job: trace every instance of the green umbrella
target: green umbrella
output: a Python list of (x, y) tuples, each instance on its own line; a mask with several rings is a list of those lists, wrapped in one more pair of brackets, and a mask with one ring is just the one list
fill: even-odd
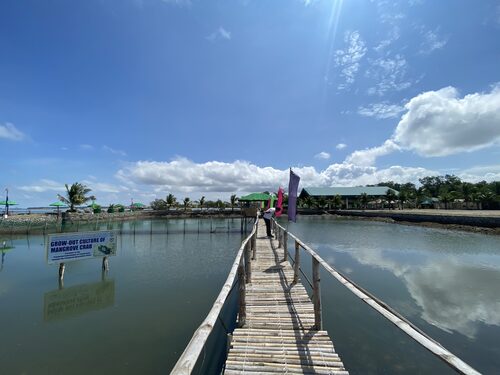
[(143, 208), (146, 206), (143, 204), (138, 202), (136, 203), (131, 204), (131, 207), (136, 208)]
[(59, 213), (60, 208), (63, 207), (67, 207), (67, 205), (62, 202), (58, 201), (57, 202), (51, 203), (49, 206), (57, 207), (57, 213)]
[(4, 200), (2, 201), (0, 201), (0, 206), (3, 205), (5, 206), (7, 203), (9, 206), (13, 205), (17, 205), (19, 204), (14, 201), (8, 200), (7, 202)]

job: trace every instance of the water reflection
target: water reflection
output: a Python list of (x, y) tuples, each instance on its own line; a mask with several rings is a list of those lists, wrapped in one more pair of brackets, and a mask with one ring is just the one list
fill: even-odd
[[(336, 246), (326, 245), (331, 251), (336, 252), (346, 253), (360, 264), (388, 271), (401, 280), (420, 309), (420, 317), (427, 322), (449, 333), (453, 331), (460, 333), (473, 340), (482, 324), (500, 326), (500, 295), (497, 290), (500, 283), (500, 258), (488, 254), (482, 257), (476, 254), (472, 259), (468, 253), (432, 255), (419, 250), (410, 251), (404, 250), (384, 250), (377, 248), (374, 244), (356, 249), (341, 244)], [(330, 264), (334, 264), (332, 255), (328, 255), (324, 257)], [(351, 267), (347, 267), (343, 269), (347, 273), (355, 272)]]
[(2, 271), (4, 266), (5, 258), (6, 253), (11, 250), (15, 248), (12, 244), (12, 242), (11, 240), (9, 245), (7, 242), (8, 241), (3, 241), (0, 248), (1, 258), (0, 267), (0, 271)]
[(85, 314), (92, 311), (104, 309), (113, 306), (115, 301), (115, 281), (105, 279), (103, 270), (103, 277), (102, 281), (98, 282), (79, 285), (67, 288), (64, 288), (63, 281), (59, 281), (59, 289), (48, 292), (44, 294), (44, 321), (48, 322), (57, 320), (61, 320)]

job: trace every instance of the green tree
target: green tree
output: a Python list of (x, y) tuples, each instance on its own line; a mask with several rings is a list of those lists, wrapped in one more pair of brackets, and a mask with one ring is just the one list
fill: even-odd
[(338, 209), (342, 207), (342, 199), (340, 195), (338, 194), (333, 197), (333, 204), (335, 209)]
[(398, 199), (398, 200), (401, 206), (401, 209), (405, 209), (404, 208), (405, 203), (408, 201), (408, 193), (404, 190), (400, 191)]
[(440, 201), (440, 202), (444, 203), (445, 207), (445, 209), (448, 209), (448, 204), (453, 201), (453, 197), (451, 193), (445, 192), (438, 197)]
[(154, 210), (163, 210), (167, 209), (167, 203), (165, 200), (161, 199), (156, 199), (150, 203), (150, 207)]
[(190, 203), (190, 199), (189, 197), (185, 197), (183, 201), (184, 209), (184, 211), (187, 211), (188, 206), (189, 208)]
[(176, 198), (173, 194), (169, 193), (166, 198), (167, 209), (168, 209), (177, 203), (177, 199)]
[(66, 192), (66, 197), (59, 194), (58, 195), (59, 200), (69, 205), (71, 212), (75, 212), (75, 206), (81, 205), (86, 203), (90, 201), (94, 201), (96, 200), (95, 196), (86, 196), (92, 190), (84, 185), (77, 182), (73, 184), (72, 183), (71, 187), (65, 184)]
[(237, 194), (232, 194), (230, 198), (230, 202), (231, 210), (234, 211), (234, 208), (238, 200), (238, 199), (236, 195)]
[(364, 210), (365, 208), (366, 210), (369, 199), (369, 198), (367, 193), (362, 193), (360, 196), (360, 201), (363, 208)]
[(385, 198), (390, 208), (393, 208), (393, 203), (397, 200), (397, 196), (393, 189), (388, 189), (386, 192)]
[(199, 201), (199, 204), (200, 208), (203, 208), (203, 206), (205, 202), (205, 196), (202, 196)]

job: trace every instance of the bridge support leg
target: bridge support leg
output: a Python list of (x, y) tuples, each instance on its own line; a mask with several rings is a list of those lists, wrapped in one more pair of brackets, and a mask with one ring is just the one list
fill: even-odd
[(249, 241), (248, 241), (245, 246), (244, 251), (244, 258), (246, 274), (246, 283), (250, 283), (251, 281), (252, 276), (251, 257), (251, 250), (250, 246), (251, 242)]
[(287, 261), (288, 259), (288, 252), (287, 241), (288, 235), (287, 231), (284, 231), (283, 235), (283, 239), (284, 257), (284, 261)]
[(295, 242), (295, 254), (294, 271), (294, 275), (293, 284), (297, 284), (299, 279), (299, 275), (300, 269), (299, 271), (300, 263), (300, 246), (298, 242), (296, 240)]
[(312, 300), (314, 308), (315, 324), (315, 330), (322, 330), (322, 315), (321, 302), (320, 279), (320, 267), (319, 269), (320, 263), (315, 259), (317, 258), (312, 257), (312, 275), (313, 279), (312, 281), (313, 287), (313, 291)]
[(239, 302), (238, 323), (238, 327), (243, 327), (246, 321), (246, 301), (245, 296), (246, 290), (245, 269), (244, 271), (243, 259), (238, 268), (239, 295)]

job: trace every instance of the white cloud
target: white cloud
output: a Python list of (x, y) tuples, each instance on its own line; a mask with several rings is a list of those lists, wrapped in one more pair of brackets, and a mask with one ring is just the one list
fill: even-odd
[(50, 191), (55, 191), (59, 192), (64, 191), (64, 184), (48, 179), (42, 179), (33, 185), (21, 186), (19, 188), (20, 190), (28, 192), (34, 192), (38, 193)]
[(81, 150), (87, 151), (91, 151), (95, 149), (94, 148), (92, 145), (86, 144), (82, 144), (79, 146)]
[(391, 104), (387, 102), (383, 102), (379, 103), (373, 103), (366, 107), (358, 107), (358, 114), (367, 117), (374, 117), (378, 119), (385, 119), (398, 117), (404, 110), (402, 106)]
[[(132, 163), (117, 172), (117, 177), (127, 184), (133, 183), (138, 185), (151, 186), (156, 193), (171, 192), (189, 193), (200, 192), (247, 192), (271, 190), (276, 190), (279, 185), (287, 187), (289, 171), (268, 167), (262, 167), (243, 161), (228, 163), (213, 161), (202, 163), (196, 163), (184, 158), (179, 158), (169, 162), (143, 161)], [(420, 177), (439, 174), (437, 172), (423, 168), (413, 168), (398, 166), (394, 166), (380, 170), (370, 165), (357, 165), (347, 162), (331, 164), (324, 171), (318, 171), (313, 167), (294, 167), (293, 169), (301, 178), (301, 186), (352, 186), (370, 184), (390, 180), (401, 182), (417, 182)]]
[(86, 180), (82, 180), (82, 184), (86, 185), (88, 188), (92, 189), (92, 192), (113, 193), (118, 193), (123, 191), (127, 191), (130, 189), (124, 186), (118, 186), (107, 183)]
[(381, 53), (388, 47), (390, 46), (396, 41), (400, 38), (400, 29), (398, 26), (394, 25), (389, 32), (389, 33), (386, 39), (382, 40), (374, 49), (376, 52)]
[(218, 40), (231, 40), (231, 32), (228, 31), (221, 26), (215, 31), (205, 38), (211, 42), (214, 42)]
[(331, 155), (329, 153), (322, 151), (324, 152), (321, 152), (315, 155), (314, 157), (318, 159), (322, 159), (326, 160), (330, 158)]
[(484, 166), (478, 166), (470, 168), (457, 172), (458, 177), (465, 181), (474, 182), (478, 182), (483, 180), (490, 181), (500, 181), (500, 164), (496, 165)]
[(341, 67), (341, 75), (344, 79), (344, 82), (338, 85), (338, 89), (345, 89), (351, 86), (355, 82), (355, 78), (359, 69), (361, 60), (366, 53), (367, 48), (366, 48), (365, 44), (358, 31), (349, 31), (345, 33), (344, 40), (347, 45), (346, 49), (335, 51), (335, 65)]
[(374, 165), (377, 158), (381, 156), (387, 155), (395, 151), (401, 150), (399, 146), (391, 140), (387, 140), (380, 146), (379, 146), (362, 150), (358, 150), (354, 152), (346, 158), (346, 162), (356, 165), (365, 166), (370, 166)]
[(174, 5), (182, 7), (187, 6), (191, 6), (192, 4), (190, 0), (162, 0), (163, 3), (167, 4)]
[(103, 145), (102, 148), (103, 150), (111, 153), (117, 155), (121, 156), (125, 156), (127, 155), (125, 151), (120, 150), (116, 149), (114, 149), (106, 145)]
[(20, 141), (24, 139), (25, 135), (12, 124), (10, 123), (5, 123), (4, 125), (0, 125), (0, 138), (8, 139), (9, 140)]
[(339, 150), (341, 150), (347, 147), (347, 145), (343, 143), (340, 143), (336, 145), (336, 149)]
[(448, 37), (446, 37), (439, 35), (439, 29), (433, 30), (427, 30), (423, 27), (421, 32), (424, 39), (421, 44), (420, 53), (425, 54), (429, 54), (434, 51), (442, 48), (446, 45), (448, 41)]
[(500, 143), (500, 86), (496, 85), (489, 93), (474, 93), (460, 98), (457, 89), (453, 87), (448, 87), (435, 91), (425, 92), (411, 99), (405, 106), (407, 112), (402, 117), (394, 133), (393, 138), (400, 146), (413, 150), (423, 156), (444, 156), (464, 152), (468, 152), (488, 147)]
[(377, 94), (381, 96), (390, 91), (400, 91), (411, 86), (412, 82), (406, 78), (407, 72), (407, 61), (402, 55), (398, 54), (393, 57), (382, 57), (369, 60), (370, 63), (370, 67), (367, 72), (367, 76), (376, 82), (374, 86), (368, 89), (368, 94)]

